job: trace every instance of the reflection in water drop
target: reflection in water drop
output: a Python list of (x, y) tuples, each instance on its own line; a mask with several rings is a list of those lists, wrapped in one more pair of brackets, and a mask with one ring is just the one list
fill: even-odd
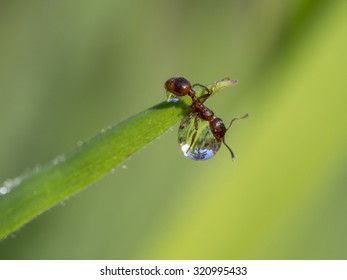
[[(194, 120), (197, 114), (192, 114), (187, 117), (183, 119), (180, 125), (178, 133), (178, 141), (181, 149), (184, 155), (189, 158), (195, 160), (206, 160), (212, 158), (216, 154), (219, 149), (221, 145), (215, 138), (211, 130), (207, 121), (204, 121), (199, 118), (197, 118), (199, 129), (196, 131), (195, 129)], [(194, 141), (192, 144), (193, 136), (195, 132), (197, 133)]]
[(180, 99), (180, 97), (175, 95), (176, 94), (174, 94), (170, 92), (166, 92), (167, 100), (167, 102), (171, 102), (175, 103), (179, 101)]

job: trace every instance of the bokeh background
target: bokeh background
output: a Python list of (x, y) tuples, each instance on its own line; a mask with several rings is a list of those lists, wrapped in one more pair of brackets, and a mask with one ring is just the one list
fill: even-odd
[(73, 148), (80, 141), (90, 138), (104, 128), (117, 123), (164, 100), (163, 82), (171, 76), (183, 75), (192, 81), (207, 84), (224, 77), (239, 79), (240, 83), (235, 87), (224, 90), (206, 103), (226, 122), (247, 112), (251, 117), (238, 123), (227, 133), (227, 141), (236, 154), (236, 162), (232, 163), (228, 151), (223, 147), (213, 159), (197, 163), (184, 157), (177, 144), (177, 125), (133, 156), (101, 180), (35, 219), (0, 243), (0, 258), (5, 259), (347, 259), (347, 103), (346, 86), (347, 44), (347, 1), (300, 0), (282, 1), (267, 0), (193, 1), (0, 1), (0, 181), (12, 178)]

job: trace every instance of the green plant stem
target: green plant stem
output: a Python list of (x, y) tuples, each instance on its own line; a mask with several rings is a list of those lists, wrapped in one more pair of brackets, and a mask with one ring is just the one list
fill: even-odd
[[(102, 132), (66, 154), (58, 157), (48, 164), (12, 180), (7, 180), (0, 188), (0, 240), (46, 210), (97, 180), (138, 150), (156, 138), (180, 120), (186, 113), (188, 98), (182, 98), (181, 102), (173, 103), (163, 102), (136, 115)], [(216, 91), (234, 84), (232, 80), (221, 80), (216, 85)], [(202, 95), (202, 90), (197, 92)]]

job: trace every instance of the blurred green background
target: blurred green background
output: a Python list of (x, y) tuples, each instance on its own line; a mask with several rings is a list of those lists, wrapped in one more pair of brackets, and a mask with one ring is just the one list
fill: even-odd
[(212, 160), (197, 162), (184, 158), (177, 144), (177, 126), (133, 156), (100, 181), (45, 213), (0, 242), (0, 259), (347, 259), (347, 111), (346, 81), (347, 49), (347, 2), (342, 0), (246, 1), (43, 1), (0, 1), (0, 181), (12, 178), (73, 148), (80, 141), (90, 138), (104, 128), (117, 123), (164, 100), (163, 82), (171, 76), (185, 76), (194, 83), (208, 84), (225, 76), (241, 80), (237, 86), (223, 91), (206, 103), (226, 122), (247, 112), (251, 117), (238, 123), (227, 134), (227, 142), (236, 153), (236, 162), (232, 164), (228, 150), (224, 146)]

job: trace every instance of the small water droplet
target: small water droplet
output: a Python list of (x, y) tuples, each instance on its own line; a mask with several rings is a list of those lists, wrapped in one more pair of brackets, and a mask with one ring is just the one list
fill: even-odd
[(20, 177), (16, 177), (18, 178), (11, 179), (7, 179), (0, 187), (0, 195), (4, 195), (9, 193), (12, 189), (20, 184), (22, 180)]
[(60, 155), (58, 156), (54, 159), (52, 160), (52, 164), (55, 165), (56, 165), (64, 161), (65, 161), (65, 157), (64, 155)]
[(0, 195), (3, 195), (7, 194), (8, 190), (7, 187), (2, 186), (1, 188), (0, 186)]
[(167, 100), (167, 102), (171, 102), (175, 103), (179, 101), (181, 97), (178, 96), (170, 92), (166, 92)]
[(82, 146), (84, 142), (80, 140), (80, 141), (77, 142), (77, 146)]
[(112, 168), (110, 172), (113, 174), (113, 172), (114, 174), (116, 170), (114, 169), (116, 168)]
[[(178, 133), (178, 141), (181, 149), (184, 155), (189, 158), (195, 160), (206, 160), (211, 158), (217, 153), (221, 146), (221, 144), (215, 138), (211, 130), (207, 121), (204, 121), (199, 118), (197, 119), (199, 128), (197, 131), (195, 129), (194, 120), (197, 114), (192, 114), (188, 117), (183, 119), (180, 125)], [(197, 132), (194, 142), (192, 142), (193, 136), (195, 132)]]
[(127, 169), (127, 166), (126, 165), (122, 165), (121, 168), (123, 169)]
[(35, 166), (33, 171), (35, 172), (33, 173), (37, 173), (40, 172), (42, 168), (40, 164)]
[(13, 182), (14, 186), (16, 186), (20, 184), (22, 180), (20, 180), (22, 179), (18, 177), (14, 179), (13, 178)]

